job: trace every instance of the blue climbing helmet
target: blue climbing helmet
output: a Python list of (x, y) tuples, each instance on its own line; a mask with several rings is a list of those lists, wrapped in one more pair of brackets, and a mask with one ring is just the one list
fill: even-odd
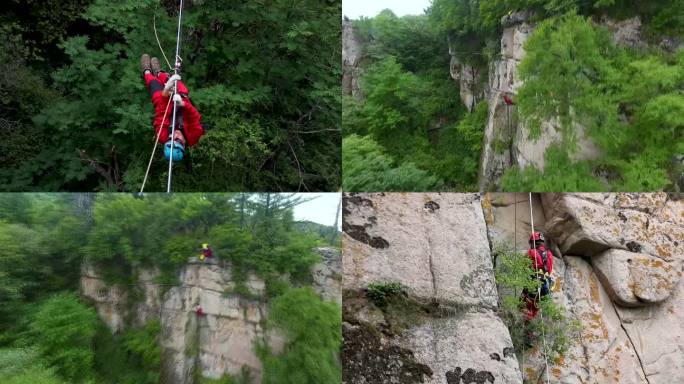
[[(172, 157), (174, 162), (177, 162), (182, 160), (184, 156), (185, 149), (183, 144), (178, 141), (169, 140), (165, 143), (164, 150), (164, 155), (167, 160)], [(172, 147), (172, 142), (173, 144), (173, 156), (171, 155)]]

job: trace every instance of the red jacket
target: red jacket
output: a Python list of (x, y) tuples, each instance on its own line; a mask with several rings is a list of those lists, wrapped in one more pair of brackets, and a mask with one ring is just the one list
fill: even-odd
[[(160, 129), (164, 129), (159, 138), (159, 143), (164, 143), (168, 140), (170, 133), (170, 126), (172, 121), (173, 107), (172, 103), (169, 103), (169, 97), (164, 97), (162, 93), (165, 84), (168, 80), (169, 76), (166, 72), (160, 72), (157, 77), (149, 73), (144, 75), (146, 85), (150, 92), (155, 111), (155, 117), (153, 123), (153, 127), (156, 135), (158, 135)], [(189, 92), (186, 86), (180, 80), (178, 83), (178, 93), (182, 95), (185, 106), (181, 109), (181, 113), (183, 121), (183, 133), (185, 137), (187, 147), (194, 146), (205, 132), (201, 125), (201, 116), (188, 97)]]
[(506, 105), (513, 105), (515, 104), (511, 98), (508, 95), (504, 94), (503, 95), (503, 99)]
[[(544, 248), (546, 247), (542, 244), (535, 249), (529, 249), (527, 255), (532, 261), (534, 270), (543, 269), (549, 274), (551, 274), (553, 269), (553, 255), (551, 250)], [(546, 264), (544, 265), (542, 253), (546, 250)]]

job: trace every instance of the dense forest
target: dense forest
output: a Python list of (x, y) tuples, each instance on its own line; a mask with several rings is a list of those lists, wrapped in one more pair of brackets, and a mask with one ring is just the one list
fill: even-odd
[[(139, 190), (154, 146), (153, 109), (140, 72), (140, 57), (144, 52), (157, 57), (167, 67), (155, 37), (156, 32), (166, 55), (173, 63), (178, 19), (178, 0), (7, 0), (0, 15), (0, 131), (0, 188), (7, 191), (132, 191)], [(191, 148), (188, 159), (174, 168), (173, 191), (331, 191), (339, 189), (340, 181), (340, 1), (241, 0), (237, 1), (206, 0), (185, 2), (181, 51), (183, 80), (208, 129), (198, 145)], [(165, 190), (168, 170), (162, 155), (157, 150), (146, 192)]]
[[(481, 76), (477, 81), (486, 87), (489, 70), (499, 56), (503, 27), (501, 19), (515, 12), (526, 11), (535, 28), (525, 45), (525, 56), (518, 68), (518, 76), (523, 83), (515, 96), (517, 120), (521, 122), (528, 141), (540, 140), (543, 122), (556, 121), (562, 136), (562, 143), (547, 148), (544, 169), (529, 165), (521, 169), (516, 166), (507, 169), (502, 178), (501, 189), (514, 191), (676, 190), (681, 187), (684, 166), (684, 1), (672, 0), (645, 3), (637, 0), (479, 0), (434, 0), (424, 15), (397, 17), (387, 9), (375, 17), (352, 20), (363, 46), (360, 81), (362, 97), (345, 96), (343, 103), (343, 160), (345, 190), (477, 190), (478, 172), (488, 116), (487, 98), (481, 100), (470, 113), (459, 99), (459, 85), (450, 76), (449, 50), (463, 63), (479, 69)], [(616, 44), (604, 20), (623, 20), (635, 16), (641, 18), (643, 43), (630, 47)], [(599, 150), (600, 156), (590, 160), (573, 160), (579, 145), (577, 124), (584, 126), (589, 139)]]
[[(284, 352), (276, 355), (263, 348), (258, 354), (263, 363), (262, 383), (339, 383), (339, 358), (341, 315), (338, 303), (323, 301), (310, 287), (310, 268), (321, 259), (312, 249), (317, 246), (340, 246), (336, 228), (306, 222), (301, 225), (293, 220), (293, 208), (307, 199), (301, 195), (281, 194), (241, 194), (147, 195), (143, 197), (119, 194), (0, 194), (0, 318), (0, 376), (6, 384), (57, 384), (68, 383), (155, 384), (159, 382), (161, 355), (159, 320), (148, 321), (143, 327), (129, 327), (115, 335), (98, 316), (93, 306), (78, 294), (83, 262), (100, 267), (107, 283), (126, 287), (134, 287), (136, 268), (157, 268), (160, 272), (156, 283), (170, 285), (178, 284), (178, 270), (199, 252), (200, 243), (209, 243), (219, 261), (231, 264), (232, 279), (240, 284), (250, 272), (266, 281), (265, 297), (259, 298), (270, 308), (266, 327), (277, 329), (287, 336)], [(226, 376), (219, 381), (198, 378), (197, 383), (243, 383), (240, 378)], [(132, 288), (130, 297), (141, 297)]]

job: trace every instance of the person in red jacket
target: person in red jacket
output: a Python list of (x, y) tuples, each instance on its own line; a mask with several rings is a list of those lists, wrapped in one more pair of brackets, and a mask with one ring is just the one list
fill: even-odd
[[(152, 58), (147, 54), (143, 54), (141, 58), (141, 68), (146, 86), (150, 93), (155, 112), (155, 117), (153, 121), (153, 127), (160, 143), (165, 145), (165, 158), (173, 157), (174, 162), (182, 160), (186, 147), (190, 147), (196, 144), (204, 133), (204, 129), (201, 123), (201, 116), (189, 98), (189, 91), (182, 81), (179, 75), (170, 76), (161, 69), (160, 62), (156, 57)], [(173, 96), (178, 106), (177, 125), (173, 138), (171, 138), (171, 129), (173, 106), (168, 99)], [(174, 84), (177, 84), (177, 95), (173, 95)], [(173, 153), (171, 153), (172, 141), (173, 139)]]
[(514, 101), (511, 99), (507, 93), (504, 93), (503, 95), (503, 99), (504, 103), (508, 106), (515, 105)]
[(538, 314), (539, 308), (538, 303), (541, 298), (548, 295), (550, 292), (552, 281), (550, 276), (553, 270), (553, 255), (551, 251), (545, 247), (545, 240), (543, 234), (539, 232), (534, 232), (529, 239), (530, 248), (526, 254), (531, 260), (534, 273), (534, 278), (539, 280), (541, 285), (537, 292), (529, 292), (527, 289), (523, 290), (523, 300), (527, 310), (526, 317), (526, 321), (530, 321)]

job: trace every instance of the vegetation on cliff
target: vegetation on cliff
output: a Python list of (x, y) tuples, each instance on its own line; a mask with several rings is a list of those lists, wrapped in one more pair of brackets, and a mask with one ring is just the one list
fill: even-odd
[[(487, 111), (483, 100), (472, 113), (467, 112), (459, 99), (458, 83), (449, 78), (449, 48), (458, 61), (480, 74), (474, 77), (475, 89), (485, 89), (490, 66), (500, 58), (500, 42), (505, 23), (514, 24), (525, 20), (536, 27), (524, 46), (526, 54), (518, 69), (518, 77), (524, 82), (514, 97), (516, 120), (523, 124), (525, 140), (534, 141), (540, 139), (542, 122), (556, 121), (563, 141), (546, 149), (544, 170), (533, 166), (508, 168), (502, 179), (501, 189), (513, 191), (677, 190), (684, 168), (681, 157), (684, 153), (684, 52), (680, 43), (684, 37), (684, 2), (672, 0), (646, 5), (634, 0), (528, 0), (506, 1), (435, 0), (425, 15), (398, 17), (387, 9), (375, 17), (353, 21), (365, 52), (361, 64), (360, 84), (364, 97), (360, 100), (345, 99), (343, 111), (343, 138), (344, 185), (352, 190), (374, 190), (375, 180), (382, 180), (390, 173), (398, 174), (393, 185), (385, 183), (386, 190), (411, 189), (476, 190)], [(641, 29), (623, 45), (615, 41), (608, 26), (636, 16), (640, 17)], [(583, 141), (578, 140), (580, 126), (584, 127), (587, 137), (596, 147), (596, 158), (577, 161), (574, 157)], [(373, 151), (359, 152), (359, 147), (376, 147)], [(370, 157), (373, 167), (361, 167)], [(411, 168), (412, 172), (398, 172), (403, 167)], [(501, 146), (495, 139), (494, 151)], [(510, 147), (512, 139), (502, 144)]]
[[(0, 242), (6, 245), (0, 248), (0, 377), (11, 383), (51, 383), (158, 384), (161, 366), (160, 319), (150, 321), (143, 327), (129, 327), (115, 336), (98, 317), (94, 308), (78, 296), (81, 269), (84, 262), (97, 268), (109, 284), (117, 284), (129, 291), (129, 298), (135, 300), (139, 295), (134, 286), (136, 270), (155, 267), (162, 271), (157, 282), (166, 285), (178, 284), (178, 273), (189, 258), (199, 256), (201, 243), (209, 243), (219, 261), (231, 264), (234, 281), (245, 281), (247, 273), (254, 273), (266, 280), (268, 297), (259, 298), (272, 307), (268, 325), (285, 333), (285, 353), (276, 355), (262, 350), (265, 371), (263, 376), (266, 383), (290, 383), (281, 372), (296, 366), (303, 383), (333, 382), (330, 378), (339, 377), (340, 305), (324, 301), (307, 286), (311, 283), (310, 268), (321, 259), (312, 249), (318, 246), (331, 246), (331, 232), (338, 229), (307, 222), (303, 229), (293, 216), (293, 208), (304, 201), (303, 195), (287, 194), (235, 194), (149, 195), (141, 196), (113, 194), (0, 194)], [(319, 354), (325, 356), (303, 369), (300, 364)]]

